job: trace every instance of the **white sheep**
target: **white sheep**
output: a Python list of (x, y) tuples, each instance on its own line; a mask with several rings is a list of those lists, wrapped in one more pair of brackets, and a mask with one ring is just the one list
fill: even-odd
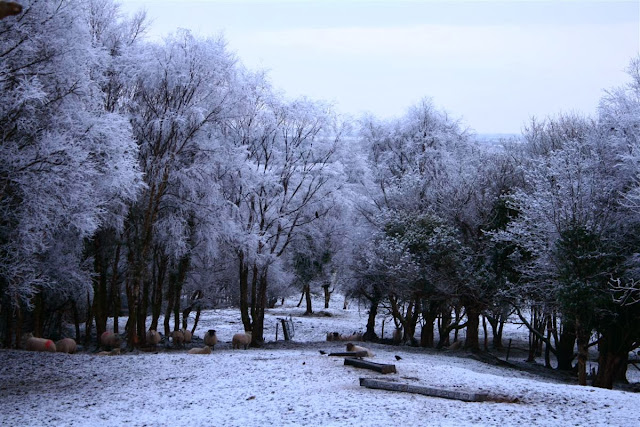
[(51, 352), (56, 352), (56, 346), (54, 342), (49, 339), (33, 337), (29, 337), (26, 341), (25, 345), (25, 349), (28, 351)]
[(117, 356), (121, 354), (121, 352), (120, 348), (117, 348), (110, 351), (102, 351), (95, 354), (98, 356)]
[(116, 348), (120, 348), (121, 342), (120, 336), (110, 331), (106, 331), (101, 334), (100, 341), (101, 345), (107, 348), (111, 349)]
[(57, 353), (58, 352), (72, 354), (74, 354), (77, 350), (77, 345), (75, 340), (71, 338), (63, 338), (55, 343)]
[(156, 330), (150, 329), (146, 334), (146, 341), (147, 345), (154, 346), (155, 346), (161, 341), (161, 337), (160, 333)]
[(188, 351), (188, 354), (201, 354), (206, 355), (211, 354), (212, 350), (211, 347), (207, 346), (200, 348), (193, 348)]
[(346, 346), (346, 350), (350, 352), (366, 352), (366, 357), (374, 357), (374, 355), (368, 348), (360, 346), (355, 345), (351, 343), (347, 343)]
[(233, 335), (232, 340), (232, 348), (235, 349), (239, 349), (241, 345), (243, 346), (245, 350), (246, 350), (251, 342), (252, 338), (252, 334), (249, 330), (248, 332), (240, 333)]
[(171, 333), (171, 336), (173, 340), (173, 346), (182, 346), (184, 342), (185, 339), (184, 334), (182, 330), (176, 330)]

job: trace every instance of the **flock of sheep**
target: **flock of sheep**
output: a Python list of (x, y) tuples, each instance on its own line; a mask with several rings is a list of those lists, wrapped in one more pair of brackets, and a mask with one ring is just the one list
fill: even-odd
[[(31, 333), (24, 336), (24, 343), (23, 348), (28, 351), (51, 352), (67, 353), (70, 354), (76, 353), (78, 347), (75, 340), (71, 338), (64, 338), (56, 342), (45, 338), (33, 337)], [(105, 331), (100, 337), (99, 344), (106, 350), (95, 353), (95, 355), (102, 356), (112, 356), (120, 354), (121, 344), (121, 339), (119, 335), (109, 331)], [(215, 330), (211, 329), (206, 332), (203, 339), (204, 343), (204, 347), (195, 347), (188, 350), (188, 354), (210, 354), (218, 342)], [(192, 333), (188, 330), (184, 329), (172, 332), (171, 337), (173, 347), (183, 347), (185, 343), (192, 343)], [(232, 349), (238, 349), (242, 347), (246, 350), (251, 342), (252, 337), (250, 331), (233, 335), (232, 340)], [(149, 330), (146, 335), (146, 342), (148, 346), (155, 347), (161, 342), (162, 336), (157, 330)]]
[[(24, 348), (28, 351), (54, 352), (74, 354), (78, 348), (75, 340), (71, 338), (64, 338), (56, 342), (45, 338), (33, 337), (30, 333), (24, 336)], [(119, 355), (122, 343), (120, 335), (107, 331), (100, 335), (99, 344), (104, 350), (93, 354), (100, 356), (110, 356)], [(203, 338), (204, 346), (189, 349), (187, 354), (211, 354), (218, 340), (215, 330), (211, 329), (205, 333)], [(173, 331), (170, 335), (173, 348), (183, 348), (185, 344), (192, 342), (192, 332), (185, 329)], [(252, 339), (251, 332), (233, 334), (232, 343), (232, 349), (248, 348)], [(327, 333), (327, 341), (363, 341), (362, 333), (356, 333), (348, 335), (343, 335), (336, 332)], [(154, 348), (162, 341), (162, 335), (157, 330), (148, 330), (146, 336), (146, 342), (149, 347)], [(366, 352), (368, 357), (373, 357), (373, 353), (366, 348), (355, 345), (348, 342), (346, 346), (348, 352)]]

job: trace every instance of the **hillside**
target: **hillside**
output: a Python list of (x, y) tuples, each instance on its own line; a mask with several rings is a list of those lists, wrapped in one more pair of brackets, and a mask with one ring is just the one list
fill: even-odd
[[(290, 303), (269, 312), (267, 341), (275, 339), (275, 324), (278, 317), (291, 314), (295, 327), (295, 338), (292, 342), (270, 341), (263, 349), (230, 350), (231, 334), (241, 329), (237, 310), (214, 310), (204, 313), (196, 335), (210, 328), (216, 329), (222, 342), (207, 356), (188, 355), (185, 350), (172, 350), (159, 345), (157, 353), (126, 353), (117, 357), (97, 357), (91, 348), (77, 355), (35, 353), (0, 349), (0, 422), (5, 425), (199, 425), (234, 426), (269, 425), (418, 425), (633, 425), (637, 423), (638, 393), (584, 387), (522, 371), (490, 365), (470, 358), (465, 353), (365, 343), (375, 354), (374, 361), (396, 364), (397, 373), (384, 375), (343, 365), (343, 358), (326, 356), (319, 352), (343, 351), (344, 343), (323, 341), (327, 331), (350, 332), (364, 325), (365, 312), (354, 305), (349, 310), (329, 309), (330, 316), (301, 316), (302, 310)], [(367, 389), (359, 386), (360, 377), (464, 391), (488, 393), (495, 401), (473, 403), (401, 393)], [(513, 338), (524, 332), (511, 324), (508, 332)]]

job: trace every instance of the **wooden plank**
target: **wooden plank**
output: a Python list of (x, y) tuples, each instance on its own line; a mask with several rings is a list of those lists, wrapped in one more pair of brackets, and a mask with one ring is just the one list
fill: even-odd
[(352, 357), (367, 357), (367, 351), (359, 351), (357, 352), (340, 352), (330, 353), (328, 356)]
[(483, 393), (475, 393), (455, 390), (451, 390), (415, 385), (388, 382), (366, 378), (360, 378), (360, 385), (364, 387), (375, 389), (380, 389), (384, 390), (420, 394), (428, 396), (459, 400), (469, 402), (482, 402), (488, 400), (488, 395)]
[(395, 365), (389, 364), (382, 364), (359, 359), (351, 358), (345, 358), (344, 364), (361, 368), (373, 370), (384, 374), (391, 373), (397, 373)]

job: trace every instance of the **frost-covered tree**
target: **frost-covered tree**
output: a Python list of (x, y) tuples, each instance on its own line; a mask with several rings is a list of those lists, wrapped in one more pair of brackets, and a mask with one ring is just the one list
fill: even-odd
[(610, 311), (610, 279), (626, 275), (625, 259), (628, 255), (629, 218), (621, 202), (621, 195), (629, 183), (628, 175), (621, 165), (621, 153), (618, 145), (611, 144), (607, 130), (594, 121), (574, 116), (564, 116), (541, 123), (534, 123), (525, 135), (530, 156), (525, 173), (526, 186), (510, 198), (511, 207), (518, 212), (518, 217), (508, 225), (507, 232), (510, 240), (519, 246), (521, 279), (514, 290), (520, 298), (531, 301), (543, 307), (547, 317), (556, 310), (562, 315), (562, 332), (560, 341), (557, 340), (557, 331), (553, 331), (556, 343), (553, 349), (550, 337), (530, 324), (532, 330), (557, 354), (560, 369), (570, 369), (574, 343), (578, 345), (578, 368), (580, 384), (586, 384), (586, 359), (592, 331), (600, 329), (602, 322)]
[(233, 204), (234, 234), (230, 239), (238, 257), (241, 315), (245, 330), (252, 330), (253, 343), (258, 345), (263, 341), (264, 311), (267, 305), (270, 267), (285, 253), (300, 227), (317, 220), (323, 211), (322, 201), (330, 198), (335, 189), (334, 176), (341, 168), (333, 159), (340, 138), (340, 131), (333, 115), (327, 106), (304, 99), (290, 102), (281, 101), (273, 96), (268, 85), (259, 79), (248, 81), (246, 86), (250, 95), (245, 105), (244, 113), (230, 123), (229, 134), (235, 146), (246, 150), (246, 161), (227, 184), (225, 192), (227, 199)]
[(640, 57), (634, 57), (631, 62), (628, 71), (630, 82), (623, 86), (612, 89), (602, 98), (598, 111), (601, 130), (601, 137), (606, 143), (605, 149), (609, 156), (616, 155), (616, 174), (620, 179), (619, 190), (623, 199), (620, 203), (625, 208), (620, 214), (626, 214), (620, 222), (616, 245), (626, 258), (624, 266), (625, 270), (619, 277), (611, 277), (607, 285), (608, 303), (597, 328), (601, 336), (599, 342), (599, 370), (593, 385), (610, 388), (616, 380), (626, 380), (626, 370), (629, 351), (640, 347), (640, 287), (637, 282), (640, 271), (638, 267), (638, 233), (640, 182), (638, 171), (640, 164)]
[[(122, 15), (118, 4), (111, 0), (90, 0), (81, 3), (84, 21), (89, 31), (90, 41), (94, 51), (94, 60), (89, 71), (100, 90), (99, 95), (104, 111), (128, 116), (128, 107), (136, 80), (136, 63), (146, 24), (144, 12), (130, 18)], [(90, 339), (93, 320), (95, 320), (97, 337), (107, 330), (107, 316), (114, 315), (113, 330), (119, 333), (118, 316), (121, 305), (120, 293), (126, 267), (124, 263), (123, 248), (122, 223), (128, 212), (128, 204), (119, 207), (119, 216), (114, 218), (117, 222), (110, 221), (102, 225), (100, 229), (92, 238), (87, 240), (85, 256), (93, 261), (93, 284), (94, 292), (93, 301), (86, 321), (86, 340)]]
[[(435, 218), (452, 229), (466, 251), (474, 249), (475, 241), (480, 238), (480, 219), (478, 213), (478, 170), (482, 163), (480, 153), (473, 145), (465, 131), (445, 113), (436, 109), (429, 100), (424, 100), (415, 106), (399, 121), (381, 122), (366, 118), (361, 128), (361, 138), (368, 143), (373, 185), (369, 187), (372, 203), (369, 209), (362, 209), (372, 222), (376, 223), (376, 212), (385, 211), (385, 221), (375, 224), (380, 231), (388, 224), (401, 218)], [(475, 266), (470, 260), (458, 271), (467, 270), (462, 281), (464, 290), (449, 293), (452, 297), (436, 297), (432, 294), (409, 288), (399, 294), (396, 289), (392, 294), (392, 311), (398, 316), (403, 310), (411, 313), (414, 320), (406, 325), (416, 322), (415, 308), (420, 307), (426, 330), (432, 330), (435, 319), (441, 312), (448, 319), (453, 303), (467, 307), (468, 346), (477, 348), (477, 335), (478, 319), (485, 303), (482, 283), (472, 279), (470, 272)], [(415, 277), (413, 286), (431, 280), (423, 272), (421, 277)], [(400, 301), (403, 308), (393, 308)], [(425, 342), (432, 342), (432, 338), (425, 337)], [(407, 332), (411, 334), (415, 328), (411, 327)], [(401, 300), (396, 300), (397, 295), (402, 295)], [(429, 227), (423, 231), (430, 234)]]
[(0, 21), (0, 31), (3, 35), (0, 45), (1, 122), (0, 174), (2, 181), (0, 204), (2, 211), (0, 292), (3, 296), (2, 308), (9, 319), (12, 308), (21, 302), (29, 306), (33, 297), (45, 291), (57, 294), (91, 294), (90, 266), (82, 262), (82, 243), (104, 224), (121, 225), (124, 205), (138, 194), (140, 176), (136, 161), (137, 150), (126, 118), (103, 108), (101, 87), (92, 74), (99, 51), (92, 45), (88, 27), (85, 22), (80, 1), (64, 0), (53, 2), (35, 0), (26, 5), (21, 15)]
[[(136, 74), (137, 78), (129, 110), (134, 136), (139, 147), (139, 157), (146, 187), (131, 208), (126, 226), (127, 254), (127, 292), (129, 311), (128, 337), (130, 346), (137, 345), (145, 336), (147, 302), (150, 294), (151, 271), (164, 262), (168, 262), (170, 308), (178, 315), (181, 290), (192, 264), (191, 254), (197, 250), (210, 254), (215, 248), (219, 198), (217, 194), (218, 162), (224, 159), (223, 137), (221, 133), (224, 121), (234, 114), (235, 94), (235, 60), (221, 39), (197, 39), (184, 30), (166, 38), (163, 44), (148, 44), (138, 59)], [(159, 299), (160, 287), (154, 290)]]

